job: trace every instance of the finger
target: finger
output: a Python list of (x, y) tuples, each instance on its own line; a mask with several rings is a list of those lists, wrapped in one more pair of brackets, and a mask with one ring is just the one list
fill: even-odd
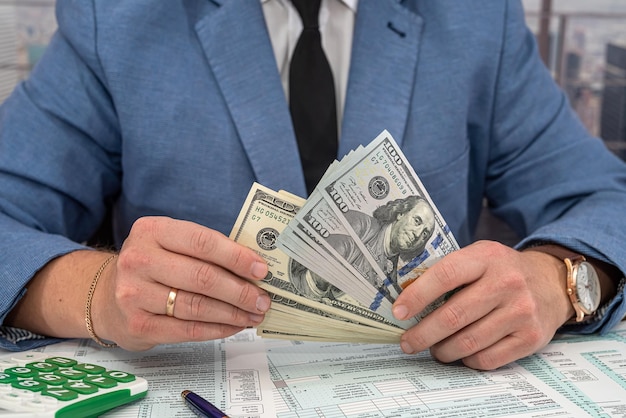
[(492, 370), (532, 354), (547, 344), (549, 340), (542, 343), (530, 344), (528, 339), (519, 337), (518, 335), (510, 335), (501, 339), (494, 344), (474, 354), (462, 359), (463, 364), (471, 368), (481, 370)]
[(467, 326), (457, 332), (435, 344), (431, 348), (431, 352), (435, 358), (445, 363), (451, 362), (471, 356), (495, 344), (499, 341), (505, 338), (514, 330), (520, 329), (524, 325), (521, 317), (514, 315), (509, 311), (499, 308), (492, 311), (487, 315)]
[[(142, 285), (127, 286), (118, 292), (120, 306), (131, 306), (147, 314), (154, 315), (167, 315), (167, 305), (173, 289), (173, 308), (174, 316), (179, 319), (225, 324), (242, 327), (254, 326), (262, 322), (264, 317), (263, 312), (250, 312), (223, 301), (196, 293), (183, 290), (174, 287), (169, 288), (159, 283), (149, 282)], [(246, 284), (254, 289), (258, 289), (255, 285)]]
[(222, 338), (233, 334), (247, 327), (256, 326), (263, 321), (264, 315), (250, 313), (223, 302), (199, 295), (180, 290), (176, 291), (173, 303), (173, 317), (166, 316), (166, 306), (172, 290), (159, 284), (150, 281), (143, 291), (142, 297), (133, 296), (128, 292), (124, 292), (132, 303), (128, 303), (125, 298), (120, 299), (120, 306), (133, 306), (133, 309), (125, 314), (122, 320), (124, 332), (114, 340), (122, 347), (131, 350), (145, 350), (162, 343), (192, 341), (202, 341), (207, 339)]
[(116, 341), (120, 347), (129, 350), (136, 351), (145, 350), (161, 344), (170, 344), (194, 341), (198, 342), (218, 339), (227, 337), (235, 334), (246, 328), (226, 324), (212, 323), (197, 321), (186, 321), (163, 315), (148, 315), (140, 321), (130, 322), (128, 331), (123, 338)]
[(483, 245), (479, 242), (449, 254), (429, 268), (426, 272), (402, 291), (394, 303), (392, 311), (394, 316), (399, 320), (406, 320), (420, 313), (429, 305), (442, 296), (449, 292), (478, 279), (485, 273), (487, 266), (485, 262), (485, 252), (489, 249), (489, 245)]
[[(263, 321), (265, 315), (247, 312), (232, 305), (206, 296), (181, 290), (177, 290), (174, 304), (173, 317), (177, 319), (208, 323), (229, 325), (237, 327), (242, 327), (255, 326)], [(164, 314), (167, 300), (163, 305), (162, 310)]]
[(263, 258), (250, 249), (238, 244), (217, 231), (213, 230), (192, 222), (177, 220), (161, 217), (147, 217), (138, 219), (133, 226), (133, 231), (139, 237), (149, 234), (162, 248), (175, 253), (184, 254), (201, 260), (219, 265), (242, 277), (257, 280), (264, 278), (267, 273), (267, 266)]
[(404, 352), (411, 354), (417, 353), (445, 340), (462, 329), (488, 315), (497, 307), (497, 300), (491, 291), (485, 294), (478, 288), (464, 288), (456, 293), (444, 303), (403, 334), (401, 338), (401, 347)]
[[(141, 271), (145, 277), (149, 277), (151, 281), (160, 284), (159, 288), (148, 287), (149, 283), (126, 282), (129, 303), (132, 302), (132, 296), (148, 301), (146, 307), (147, 311), (160, 314), (165, 305), (160, 303), (163, 299), (162, 292), (171, 287), (219, 300), (252, 313), (261, 314), (267, 311), (270, 305), (270, 299), (266, 292), (222, 267), (187, 256), (158, 249), (138, 249), (131, 247), (120, 253), (118, 264), (121, 270), (131, 272)], [(146, 293), (142, 296), (149, 288), (151, 293)]]

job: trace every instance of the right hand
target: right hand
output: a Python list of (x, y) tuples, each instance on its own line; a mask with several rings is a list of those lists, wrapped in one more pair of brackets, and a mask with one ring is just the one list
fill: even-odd
[[(158, 344), (217, 339), (232, 335), (247, 327), (259, 325), (270, 306), (270, 296), (249, 280), (263, 279), (268, 272), (266, 262), (253, 251), (231, 240), (219, 232), (191, 222), (162, 217), (144, 217), (135, 222), (116, 259), (105, 269), (95, 291), (92, 306), (92, 319), (95, 332), (101, 339), (110, 340), (129, 350), (146, 350)], [(177, 289), (173, 317), (166, 316), (166, 304), (171, 287)]]

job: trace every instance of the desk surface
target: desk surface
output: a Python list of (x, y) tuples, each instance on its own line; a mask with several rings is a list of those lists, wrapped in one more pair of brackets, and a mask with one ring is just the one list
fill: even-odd
[(131, 353), (118, 349), (103, 349), (88, 340), (73, 340), (43, 348), (49, 353), (77, 356), (84, 360), (131, 372), (148, 379), (150, 386), (146, 399), (111, 411), (107, 417), (193, 417), (180, 398), (181, 390), (190, 389), (209, 399), (232, 417), (243, 416), (291, 418), (314, 417), (350, 418), (357, 417), (409, 417), (492, 416), (544, 417), (553, 416), (582, 417), (587, 416), (624, 417), (626, 409), (626, 323), (622, 322), (614, 331), (604, 336), (562, 337), (556, 339), (539, 353), (491, 372), (478, 372), (458, 364), (446, 365), (435, 362), (427, 352), (414, 356), (404, 355), (396, 345), (334, 344), (259, 339), (251, 329), (225, 340), (164, 346), (140, 353)]

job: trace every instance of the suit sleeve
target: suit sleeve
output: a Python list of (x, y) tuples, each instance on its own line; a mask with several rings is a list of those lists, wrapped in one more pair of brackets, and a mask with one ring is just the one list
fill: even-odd
[[(579, 252), (610, 263), (626, 273), (626, 168), (625, 164), (606, 149), (602, 141), (589, 135), (572, 110), (565, 95), (556, 85), (537, 54), (534, 37), (525, 26), (523, 10), (519, 1), (509, 1), (504, 33), (491, 127), (492, 141), (486, 192), (495, 214), (509, 222), (520, 236), (526, 237), (517, 247), (522, 248), (546, 242), (558, 243)], [(623, 279), (617, 297), (606, 306), (596, 320), (579, 328), (581, 332), (607, 331), (625, 316)]]
[[(34, 274), (53, 258), (84, 247), (82, 243), (92, 235), (104, 217), (107, 201), (113, 198), (119, 190), (120, 177), (119, 158), (119, 133), (114, 110), (98, 60), (95, 15), (91, 1), (59, 0), (57, 4), (57, 18), (59, 29), (29, 78), (20, 84), (0, 108), (0, 232), (0, 278), (3, 288), (0, 298), (0, 324), (25, 291), (25, 287)], [(5, 329), (0, 331), (0, 347), (11, 349), (28, 349), (52, 340), (23, 338), (25, 334)], [(8, 335), (21, 335), (14, 338), (4, 338)]]

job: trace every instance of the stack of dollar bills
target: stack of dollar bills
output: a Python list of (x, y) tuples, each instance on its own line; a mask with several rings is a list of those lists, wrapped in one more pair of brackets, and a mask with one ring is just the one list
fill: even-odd
[(401, 322), (392, 316), (391, 307), (400, 292), (440, 258), (459, 248), (456, 240), (413, 169), (390, 134), (384, 131), (368, 145), (355, 150), (330, 166), (316, 188), (306, 200), (285, 191), (275, 191), (256, 183), (252, 186), (230, 235), (231, 239), (256, 251), (267, 261), (269, 268), (268, 276), (257, 284), (272, 296), (272, 305), (256, 332), (263, 337), (318, 341), (383, 343), (398, 342), (402, 333), (446, 300), (444, 295), (417, 316)]

